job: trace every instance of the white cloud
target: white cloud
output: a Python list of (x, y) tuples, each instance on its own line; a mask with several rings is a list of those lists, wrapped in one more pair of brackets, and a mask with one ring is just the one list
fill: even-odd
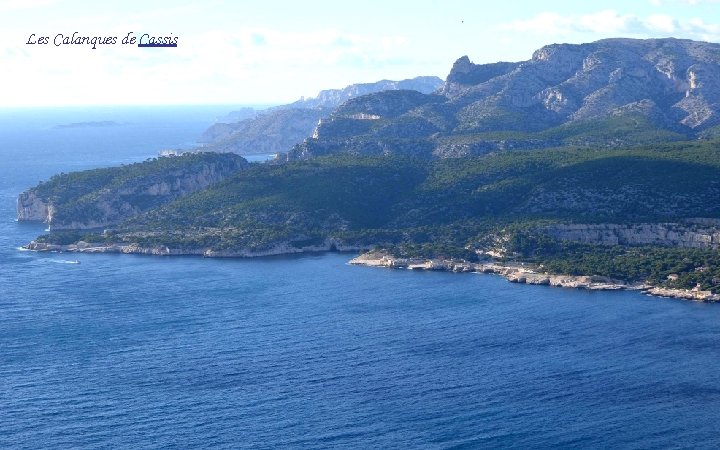
[(543, 35), (555, 35), (566, 34), (576, 31), (580, 31), (596, 33), (617, 33), (625, 31), (637, 21), (633, 15), (622, 15), (614, 10), (604, 10), (592, 14), (576, 15), (564, 15), (553, 12), (543, 12), (530, 19), (511, 22), (497, 26), (498, 30), (517, 32), (528, 32)]
[(572, 21), (574, 29), (581, 30), (585, 30), (596, 33), (620, 33), (627, 29), (635, 20), (634, 16), (630, 15), (622, 15), (613, 10), (606, 10), (595, 13), (583, 15)]
[[(188, 103), (221, 103), (237, 98), (237, 92), (249, 92), (257, 96), (242, 101), (283, 101), (298, 98), (302, 95), (315, 95), (322, 88), (341, 87), (349, 82), (334, 80), (370, 81), (393, 76), (389, 68), (405, 55), (408, 41), (405, 37), (392, 35), (365, 36), (328, 29), (301, 31), (289, 31), (270, 28), (249, 28), (235, 31), (213, 31), (179, 35), (178, 48), (143, 49), (132, 45), (109, 45), (93, 50), (87, 45), (24, 45), (27, 36), (0, 30), (0, 42), (15, 44), (0, 48), (4, 69), (0, 75), (0, 104), (73, 104), (83, 97), (99, 104), (119, 104), (166, 103), (177, 101)], [(126, 33), (107, 33), (121, 38)]]
[(572, 23), (572, 19), (553, 12), (543, 12), (530, 19), (514, 21), (506, 24), (497, 25), (496, 29), (506, 31), (526, 33), (557, 35), (566, 33), (570, 30)]
[[(655, 14), (644, 17), (640, 17), (630, 14), (620, 14), (614, 10), (604, 10), (595, 13), (580, 15), (564, 15), (552, 12), (543, 12), (530, 19), (511, 22), (496, 26), (495, 30), (503, 32), (512, 32), (531, 33), (543, 36), (547, 35), (568, 37), (576, 33), (593, 35), (588, 40), (610, 37), (626, 36), (640, 38), (665, 37), (672, 35), (679, 37), (709, 41), (720, 41), (720, 24), (708, 23), (698, 18), (683, 21), (664, 14)], [(681, 0), (685, 2), (702, 2), (703, 0)], [(720, 3), (720, 0), (704, 0), (706, 2), (713, 2)]]
[(650, 0), (650, 3), (655, 6), (661, 6), (666, 5), (672, 3), (678, 3), (691, 6), (695, 6), (705, 4), (720, 4), (720, 0)]
[(4, 13), (23, 10), (39, 8), (47, 6), (55, 2), (57, 0), (0, 0), (0, 12)]
[(686, 4), (686, 5), (690, 5), (711, 4), (716, 4), (720, 3), (720, 0), (679, 0), (680, 2)]
[(712, 24), (704, 22), (701, 18), (694, 18), (681, 25), (682, 29), (688, 34), (698, 39), (699, 39), (711, 42), (720, 42), (720, 24)]
[(652, 15), (643, 20), (643, 25), (647, 28), (651, 30), (656, 30), (661, 32), (670, 33), (674, 33), (677, 29), (677, 25), (676, 20), (672, 17), (668, 15), (663, 15), (660, 14), (656, 15)]

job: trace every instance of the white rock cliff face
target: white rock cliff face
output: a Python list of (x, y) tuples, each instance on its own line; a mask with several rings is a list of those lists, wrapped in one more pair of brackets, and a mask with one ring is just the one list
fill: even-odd
[(49, 223), (52, 216), (53, 209), (52, 206), (42, 199), (41, 200), (33, 190), (24, 192), (18, 196), (16, 205), (17, 213), (17, 219), (20, 221), (40, 221)]
[(154, 174), (144, 178), (131, 180), (116, 188), (110, 189), (101, 189), (95, 193), (93, 201), (82, 205), (81, 209), (70, 211), (60, 205), (56, 205), (47, 199), (40, 197), (34, 188), (20, 194), (17, 200), (17, 217), (19, 221), (41, 221), (49, 224), (51, 230), (82, 229), (96, 229), (110, 226), (152, 207), (195, 192), (222, 180), (239, 169), (237, 166), (209, 163), (199, 168), (174, 170), (160, 174)]
[[(556, 124), (606, 116), (619, 108), (640, 102), (648, 102), (657, 105), (651, 119), (674, 127), (683, 126), (698, 130), (720, 124), (720, 89), (720, 48), (719, 44), (673, 39), (608, 39), (580, 45), (556, 44), (543, 47), (534, 52), (531, 60), (505, 66), (505, 71), (486, 78), (479, 75), (495, 69), (495, 64), (473, 64), (465, 56), (457, 61), (441, 92), (458, 101), (468, 98), (481, 103), (486, 107), (499, 106), (514, 108), (542, 107), (548, 112), (544, 119)], [(534, 113), (538, 121), (542, 111), (538, 108)]]
[(692, 248), (720, 248), (720, 227), (704, 225), (704, 226), (670, 223), (622, 225), (616, 224), (583, 224), (555, 225), (544, 228), (548, 235), (557, 239), (583, 243), (606, 245), (655, 245)]

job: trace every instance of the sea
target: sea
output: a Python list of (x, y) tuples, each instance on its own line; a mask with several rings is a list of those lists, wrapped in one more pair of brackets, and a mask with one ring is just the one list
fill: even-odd
[[(44, 231), (45, 225), (15, 222), (16, 195), (56, 173), (130, 163), (155, 157), (161, 149), (191, 148), (203, 130), (232, 107), (200, 107), (0, 109), (0, 449), (308, 448), (312, 449), (628, 448), (720, 448), (720, 305), (651, 297), (635, 292), (602, 292), (513, 284), (493, 275), (406, 271), (348, 266), (353, 254), (335, 253), (244, 259), (95, 254), (32, 253), (20, 247)], [(61, 125), (112, 120), (117, 126), (57, 126)]]

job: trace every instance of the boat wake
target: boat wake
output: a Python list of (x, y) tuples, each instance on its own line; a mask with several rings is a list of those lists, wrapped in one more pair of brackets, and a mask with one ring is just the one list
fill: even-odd
[(47, 261), (52, 263), (61, 264), (80, 264), (80, 261), (76, 260), (64, 260), (52, 259), (48, 259)]

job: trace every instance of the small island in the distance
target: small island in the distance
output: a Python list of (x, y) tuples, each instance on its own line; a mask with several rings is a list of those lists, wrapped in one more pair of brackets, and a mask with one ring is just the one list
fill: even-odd
[[(635, 40), (615, 39), (580, 45), (551, 45), (537, 50), (530, 61), (476, 65), (465, 56), (456, 62), (443, 85), (434, 93), (391, 89), (352, 97), (326, 114), (310, 135), (268, 164), (251, 164), (234, 153), (192, 152), (125, 166), (58, 175), (19, 195), (18, 220), (45, 220), (52, 230), (26, 246), (37, 251), (111, 252), (216, 257), (244, 257), (312, 251), (365, 251), (352, 263), (396, 268), (498, 273), (515, 282), (595, 289), (640, 289), (650, 294), (705, 301), (720, 301), (720, 44), (672, 39)], [(244, 142), (241, 127), (222, 138)]]

